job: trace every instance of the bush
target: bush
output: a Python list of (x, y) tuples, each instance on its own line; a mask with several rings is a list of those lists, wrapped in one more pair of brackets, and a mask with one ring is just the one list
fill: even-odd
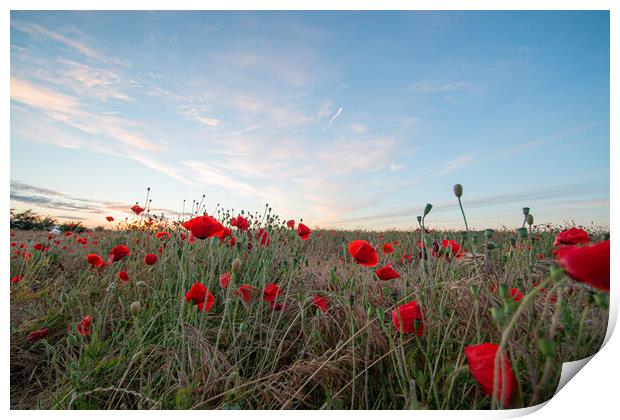
[(47, 216), (40, 216), (30, 209), (18, 212), (11, 208), (10, 227), (11, 229), (32, 230), (48, 230), (58, 223), (55, 218)]

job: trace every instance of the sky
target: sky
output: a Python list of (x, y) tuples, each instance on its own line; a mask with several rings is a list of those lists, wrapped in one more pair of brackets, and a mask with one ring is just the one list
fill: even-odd
[(12, 12), (10, 37), (11, 81), (10, 148), (11, 208), (27, 209), (92, 226), (105, 224), (105, 217), (129, 218), (131, 204), (144, 201), (148, 186), (154, 211), (175, 218), (204, 195), (207, 213), (218, 208), (261, 212), (267, 204), (284, 219), (303, 219), (308, 226), (343, 229), (410, 229), (427, 202), (435, 205), (426, 224), (437, 228), (463, 229), (463, 223), (453, 189), (455, 183), (463, 184), (463, 203), (471, 228), (521, 226), (523, 207), (530, 207), (536, 223), (568, 223), (609, 226), (610, 104), (609, 13), (605, 11), (457, 12)]

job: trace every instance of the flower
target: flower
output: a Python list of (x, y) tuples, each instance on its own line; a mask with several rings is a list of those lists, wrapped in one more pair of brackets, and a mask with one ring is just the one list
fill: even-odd
[(453, 256), (457, 258), (461, 258), (464, 253), (460, 245), (455, 240), (451, 239), (450, 240), (444, 239), (441, 243), (441, 248), (442, 248), (441, 252), (433, 250), (432, 255), (434, 256), (438, 256), (441, 254), (448, 256)]
[(568, 245), (585, 244), (591, 242), (588, 234), (585, 230), (577, 228), (570, 228), (556, 235), (555, 240), (552, 246), (564, 245)]
[(578, 246), (570, 245), (561, 247), (556, 250), (556, 257), (560, 266), (563, 268), (570, 277), (578, 281), (583, 282), (606, 292), (610, 292), (610, 241), (606, 240), (592, 245), (584, 246)]
[(157, 262), (158, 258), (156, 254), (148, 253), (144, 258), (144, 263), (148, 265), (153, 265)]
[(186, 293), (185, 298), (186, 302), (190, 302), (196, 305), (201, 303), (205, 301), (207, 293), (207, 289), (202, 283), (196, 282), (192, 286), (188, 292)]
[(350, 253), (357, 263), (369, 267), (375, 267), (378, 263), (378, 255), (376, 251), (367, 241), (361, 240), (353, 240), (348, 245), (349, 254)]
[(108, 264), (110, 264), (130, 255), (130, 251), (128, 247), (124, 245), (121, 244), (114, 247), (113, 247), (109, 254), (108, 259)]
[(402, 305), (392, 311), (392, 319), (394, 327), (401, 332), (406, 333), (414, 333), (420, 336), (422, 335), (424, 326), (422, 313), (419, 306), (415, 300)]
[(411, 253), (407, 254), (407, 253), (405, 250), (401, 259), (401, 263), (410, 262), (414, 261), (413, 260), (413, 254)]
[(98, 255), (93, 253), (87, 255), (87, 262), (93, 266), (96, 267), (101, 267), (105, 265), (105, 263), (103, 259)]
[(263, 300), (267, 302), (274, 302), (278, 296), (282, 295), (282, 289), (277, 285), (273, 283), (269, 283), (271, 284), (266, 285), (263, 291)]
[(11, 279), (11, 283), (15, 285), (16, 284), (23, 280), (24, 276), (22, 275), (17, 275)]
[(128, 282), (130, 279), (128, 274), (127, 271), (121, 271), (118, 273), (118, 277), (121, 282)]
[(137, 215), (138, 215), (144, 211), (144, 208), (140, 207), (137, 203), (131, 207), (131, 210)]
[(220, 277), (220, 284), (222, 288), (227, 288), (229, 283), (231, 279), (231, 274), (228, 272), (224, 272)]
[[(484, 392), (488, 395), (492, 397), (494, 392), (496, 358), (499, 347), (497, 344), (489, 343), (484, 343), (465, 347), (464, 351), (469, 364), (469, 368), (473, 376), (482, 387)], [(508, 406), (513, 392), (517, 386), (516, 379), (511, 369), (509, 358), (502, 354), (498, 363), (499, 371), (497, 374), (497, 385), (495, 393), (495, 397), (500, 400), (504, 407)]]
[(33, 246), (33, 247), (35, 250), (42, 251), (44, 247), (43, 246), (41, 243), (38, 243)]
[(279, 303), (274, 302), (270, 302), (269, 306), (272, 311), (282, 311), (286, 306), (285, 304), (278, 302)]
[(293, 219), (289, 220), (288, 220), (286, 224), (288, 228), (293, 229), (294, 229), (295, 225), (295, 220), (291, 220)]
[(385, 243), (382, 247), (383, 254), (386, 255), (390, 254), (394, 252), (394, 250), (393, 246), (389, 243)]
[(301, 239), (305, 241), (306, 240), (310, 237), (311, 233), (311, 230), (304, 224), (299, 222), (297, 234), (301, 237)]
[(511, 288), (510, 290), (510, 294), (515, 302), (520, 302), (523, 298), (523, 294), (516, 288)]
[(90, 326), (92, 318), (90, 315), (86, 315), (82, 320), (78, 322), (77, 326), (77, 330), (80, 336), (89, 336), (91, 332), (90, 330)]
[(47, 328), (43, 328), (35, 331), (33, 331), (27, 336), (28, 341), (34, 342), (46, 337), (49, 333), (49, 329)]
[(249, 223), (247, 219), (240, 215), (238, 215), (238, 216), (232, 219), (231, 222), (231, 226), (237, 227), (240, 231), (247, 231), (249, 228)]
[(257, 232), (256, 237), (258, 239), (260, 239), (260, 245), (263, 246), (269, 246), (270, 244), (270, 237), (268, 233), (264, 228), (260, 228)]
[(376, 274), (380, 279), (385, 281), (398, 278), (400, 277), (400, 274), (393, 269), (391, 265), (391, 263), (389, 263), (383, 267), (380, 268), (375, 271)]
[(205, 300), (201, 303), (197, 304), (199, 310), (208, 313), (214, 305), (215, 301), (215, 299), (212, 293), (207, 289), (206, 290), (206, 296)]
[(226, 233), (225, 228), (219, 221), (212, 217), (207, 215), (194, 217), (181, 225), (191, 232), (193, 236), (199, 239), (204, 239), (216, 236), (223, 240), (223, 235)]
[(233, 293), (238, 296), (247, 304), (251, 303), (252, 294), (254, 290), (250, 285), (245, 284), (238, 287), (240, 288)]
[(328, 308), (328, 306), (326, 298), (319, 295), (316, 295), (313, 299), (313, 304), (319, 309), (324, 312), (327, 312)]
[(115, 219), (111, 216), (106, 216), (106, 220), (109, 222), (115, 221), (113, 220)]

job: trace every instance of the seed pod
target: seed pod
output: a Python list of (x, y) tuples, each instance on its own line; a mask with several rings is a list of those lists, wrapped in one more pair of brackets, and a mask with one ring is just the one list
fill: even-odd
[(139, 313), (141, 309), (141, 306), (140, 302), (136, 301), (132, 302), (129, 309), (131, 314), (135, 316)]
[(525, 207), (522, 209), (523, 211), (524, 216), (527, 216), (529, 213), (530, 209), (529, 207)]
[(238, 258), (237, 257), (234, 261), (233, 259), (231, 271), (234, 273), (236, 273), (240, 270), (241, 264), (241, 260)]
[(433, 204), (427, 203), (424, 210), (424, 216), (425, 216), (429, 214), (433, 206), (431, 205)]
[(487, 248), (488, 250), (492, 250), (497, 248), (497, 246), (494, 242), (490, 241), (487, 244)]
[(459, 198), (462, 196), (463, 192), (463, 188), (461, 184), (455, 184), (453, 188), (455, 196), (458, 198)]
[(528, 214), (526, 217), (526, 221), (529, 226), (533, 225), (534, 221), (533, 215), (532, 214)]

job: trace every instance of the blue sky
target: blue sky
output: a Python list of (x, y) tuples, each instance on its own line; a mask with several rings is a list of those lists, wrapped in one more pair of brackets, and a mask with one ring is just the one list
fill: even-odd
[(428, 220), (435, 227), (462, 228), (462, 222), (451, 187), (458, 182), (464, 185), (463, 201), (473, 228), (521, 225), (521, 207), (530, 206), (537, 222), (609, 224), (609, 14), (605, 12), (467, 12), (11, 12), (11, 207), (27, 208), (93, 225), (104, 223), (105, 216), (126, 217), (133, 202), (142, 202), (148, 185), (156, 208), (174, 218), (184, 202), (206, 195), (207, 211), (213, 211), (218, 203), (226, 208), (260, 211), (268, 203), (282, 218), (302, 218), (310, 226), (387, 229), (412, 227), (427, 201), (436, 205)]

